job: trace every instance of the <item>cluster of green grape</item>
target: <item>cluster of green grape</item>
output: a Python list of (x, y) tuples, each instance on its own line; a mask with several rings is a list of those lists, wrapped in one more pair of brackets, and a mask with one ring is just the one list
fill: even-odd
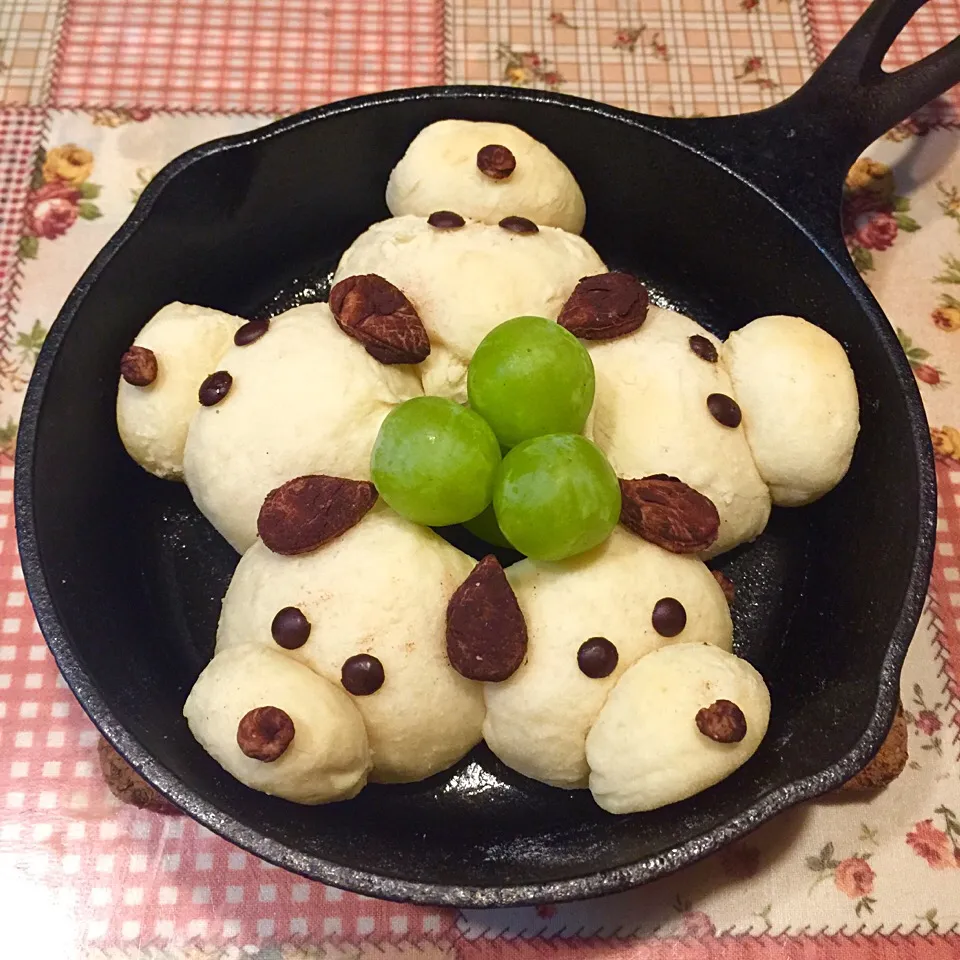
[(580, 553), (606, 540), (620, 516), (620, 492), (616, 475), (601, 451), (581, 434), (593, 402), (595, 383), (593, 364), (584, 346), (562, 326), (541, 317), (526, 316), (511, 319), (492, 330), (478, 346), (468, 370), (468, 407), (440, 397), (421, 397), (406, 401), (385, 417), (372, 453), (371, 473), (380, 495), (399, 514), (422, 525), (441, 526), (461, 523), (485, 541), (513, 548), (537, 560), (554, 561)]

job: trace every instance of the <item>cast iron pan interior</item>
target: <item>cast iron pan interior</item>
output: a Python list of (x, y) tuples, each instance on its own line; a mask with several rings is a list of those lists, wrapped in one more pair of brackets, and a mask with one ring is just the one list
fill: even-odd
[[(436, 88), (362, 98), (307, 113), (241, 137), (206, 145), (175, 161), (149, 186), (133, 215), (79, 283), (49, 335), (27, 397), (19, 439), (16, 505), (24, 571), (41, 625), (65, 677), (97, 724), (142, 773), (200, 822), (259, 855), (315, 878), (376, 896), (475, 906), (580, 898), (623, 889), (674, 869), (743, 834), (785, 807), (836, 786), (859, 769), (879, 746), (893, 712), (900, 664), (919, 613), (929, 570), (935, 503), (929, 440), (912, 377), (886, 322), (848, 264), (838, 241), (816, 238), (733, 170), (721, 124), (672, 124), (557, 95), (497, 88)], [(722, 559), (739, 590), (734, 612), (738, 649), (761, 669), (771, 688), (773, 712), (769, 734), (754, 759), (728, 780), (689, 801), (649, 814), (615, 817), (599, 811), (586, 792), (569, 793), (539, 785), (507, 770), (483, 747), (446, 774), (413, 786), (369, 787), (355, 800), (316, 809), (253, 793), (226, 774), (193, 741), (181, 716), (182, 701), (211, 652), (220, 602), (237, 557), (201, 517), (183, 487), (151, 478), (124, 454), (114, 416), (118, 359), (146, 319), (176, 298), (254, 318), (325, 294), (327, 277), (344, 248), (370, 224), (389, 215), (382, 198), (388, 172), (419, 129), (445, 116), (514, 122), (551, 147), (572, 168), (588, 200), (587, 237), (611, 266), (638, 273), (662, 301), (690, 314), (721, 336), (763, 314), (790, 313), (812, 318), (844, 343), (856, 372), (862, 401), (862, 431), (849, 477), (820, 503), (801, 511), (778, 511), (759, 541)], [(825, 218), (836, 232), (839, 181), (834, 181)], [(702, 155), (712, 137), (725, 167)]]

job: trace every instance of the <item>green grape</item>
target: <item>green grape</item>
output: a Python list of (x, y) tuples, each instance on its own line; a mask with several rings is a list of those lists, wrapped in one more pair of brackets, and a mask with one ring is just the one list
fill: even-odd
[(475, 536), (488, 543), (493, 545), (512, 549), (512, 545), (503, 533), (498, 524), (492, 503), (476, 517), (463, 523), (464, 527)]
[(383, 421), (371, 455), (371, 474), (378, 491), (389, 506), (411, 521), (425, 525), (438, 526), (460, 523), (479, 515), (491, 501), (494, 478), (501, 459), (500, 448), (491, 429), (477, 413), (450, 400), (437, 397), (418, 397), (405, 402), (393, 410)]
[(555, 433), (580, 433), (593, 403), (595, 384), (593, 364), (586, 349), (574, 336), (556, 323), (541, 317), (524, 316), (509, 320), (493, 329), (477, 347), (468, 369), (468, 394), (470, 405), (490, 424), (502, 445), (510, 447), (530, 438)]
[(504, 457), (497, 475), (493, 503), (500, 528), (517, 550), (537, 560), (555, 561), (584, 552), (605, 540), (619, 520), (621, 501), (617, 477), (602, 452), (589, 440), (577, 434), (555, 434), (532, 439), (518, 445)]

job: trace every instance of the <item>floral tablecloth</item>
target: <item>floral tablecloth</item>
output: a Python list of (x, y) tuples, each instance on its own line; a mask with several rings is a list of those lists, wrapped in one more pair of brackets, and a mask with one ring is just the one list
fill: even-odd
[[(873, 145), (849, 175), (844, 225), (851, 254), (897, 329), (927, 405), (938, 462), (941, 519), (930, 596), (902, 677), (911, 757), (901, 778), (875, 796), (833, 796), (794, 809), (721, 854), (643, 889), (590, 903), (484, 912), (416, 908), (378, 902), (305, 881), (240, 852), (186, 818), (140, 811), (116, 801), (99, 778), (96, 732), (61, 681), (32, 617), (17, 557), (12, 515), (12, 455), (24, 388), (47, 330), (74, 281), (124, 218), (155, 171), (174, 155), (209, 138), (251, 129), (283, 113), (358, 92), (433, 82), (488, 82), (550, 87), (664, 115), (732, 113), (775, 102), (798, 86), (865, 5), (859, 0), (475, 0), (2, 0), (0, 6), (0, 434), (0, 846), (0, 957), (63, 958), (306, 958), (527, 956), (571, 953), (638, 958), (943, 958), (960, 956), (960, 175), (959, 93), (955, 90)], [(907, 63), (960, 32), (960, 0), (942, 0), (923, 9), (890, 54), (890, 65)]]

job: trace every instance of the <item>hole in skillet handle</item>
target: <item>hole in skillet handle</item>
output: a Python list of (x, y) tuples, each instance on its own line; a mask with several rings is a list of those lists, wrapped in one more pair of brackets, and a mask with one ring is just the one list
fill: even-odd
[(960, 37), (915, 63), (889, 74), (882, 66), (884, 55), (925, 0), (875, 0), (801, 88), (774, 107), (739, 116), (690, 120), (666, 119), (663, 124), (670, 134), (727, 167), (741, 179), (759, 189), (837, 252), (844, 251), (838, 228), (839, 204), (844, 177), (858, 156), (878, 137), (960, 82)]

